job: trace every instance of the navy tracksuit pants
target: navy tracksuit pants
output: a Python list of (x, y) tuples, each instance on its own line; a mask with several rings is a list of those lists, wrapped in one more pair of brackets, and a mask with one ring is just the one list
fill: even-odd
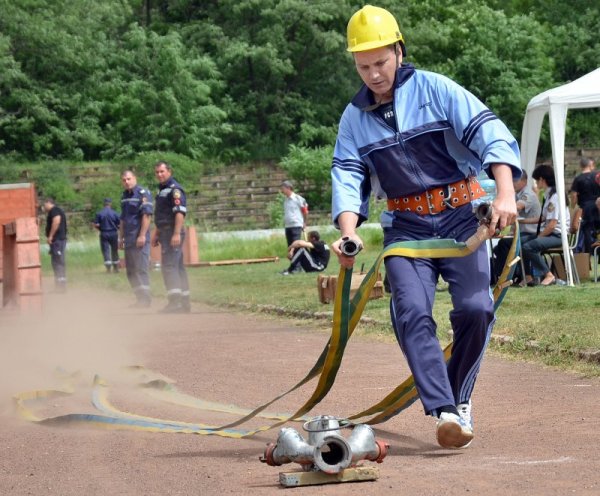
[[(385, 261), (386, 272), (392, 289), (390, 307), (392, 322), (396, 336), (414, 377), (416, 386), (425, 411), (435, 415), (437, 408), (467, 402), (470, 398), (495, 319), (493, 299), (489, 288), (490, 270), (487, 249), (484, 242), (476, 252), (465, 257), (433, 259), (422, 258), (388, 257)], [(393, 226), (384, 228), (384, 245), (399, 241), (423, 240), (438, 238), (465, 241), (476, 231), (478, 224), (469, 204), (453, 210), (446, 210), (439, 214), (422, 216), (409, 212), (395, 212)], [(432, 315), (436, 284), (440, 275), (448, 283), (453, 305), (450, 318), (454, 334), (453, 350), (448, 366), (444, 361), (443, 354), (436, 335), (437, 327)]]

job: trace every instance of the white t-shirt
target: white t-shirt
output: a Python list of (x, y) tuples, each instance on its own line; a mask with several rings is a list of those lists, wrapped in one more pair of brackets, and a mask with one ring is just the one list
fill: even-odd
[(304, 227), (304, 217), (301, 210), (308, 207), (308, 206), (304, 198), (297, 194), (292, 192), (292, 194), (284, 199), (284, 225), (286, 228), (293, 227)]

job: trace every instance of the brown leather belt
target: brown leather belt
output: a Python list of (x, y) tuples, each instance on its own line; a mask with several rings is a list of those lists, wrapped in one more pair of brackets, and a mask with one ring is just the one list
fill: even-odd
[(438, 214), (448, 208), (454, 209), (486, 195), (486, 194), (474, 175), (465, 179), (445, 186), (433, 188), (422, 193), (414, 195), (387, 200), (388, 210), (410, 211), (422, 215), (431, 215)]

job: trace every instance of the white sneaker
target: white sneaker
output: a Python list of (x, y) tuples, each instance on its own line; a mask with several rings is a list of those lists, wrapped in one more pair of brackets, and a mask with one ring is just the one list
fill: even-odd
[(470, 399), (468, 403), (462, 403), (457, 405), (457, 409), (461, 418), (470, 429), (474, 432), (474, 428), (473, 419), (471, 413), (472, 404)]
[(439, 445), (444, 448), (455, 449), (464, 448), (468, 446), (474, 437), (471, 429), (469, 426), (460, 416), (453, 413), (442, 412), (437, 423), (437, 440)]
[[(457, 409), (461, 418), (471, 431), (474, 434), (474, 424), (472, 414), (472, 403), (470, 399), (467, 403), (462, 403), (457, 405)], [(462, 448), (467, 448), (472, 443), (470, 442)]]

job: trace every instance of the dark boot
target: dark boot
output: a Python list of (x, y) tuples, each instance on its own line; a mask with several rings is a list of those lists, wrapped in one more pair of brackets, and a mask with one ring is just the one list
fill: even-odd
[(182, 313), (184, 312), (180, 293), (176, 295), (169, 296), (169, 300), (167, 305), (158, 312), (162, 313)]

